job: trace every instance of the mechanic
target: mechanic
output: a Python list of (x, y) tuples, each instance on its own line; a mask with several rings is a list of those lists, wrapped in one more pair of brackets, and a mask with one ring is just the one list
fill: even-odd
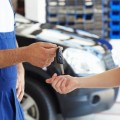
[(118, 67), (119, 68), (115, 68), (99, 74), (93, 76), (81, 77), (73, 77), (69, 75), (63, 75), (57, 76), (56, 72), (52, 77), (52, 78), (46, 80), (46, 84), (47, 83), (51, 84), (54, 89), (58, 92), (62, 94), (65, 94), (70, 92), (78, 88), (105, 88), (116, 87), (120, 86), (120, 68)]
[[(15, 35), (14, 22), (14, 13), (12, 7), (10, 3), (10, 0), (0, 0), (0, 120), (24, 120), (23, 112), (20, 105), (19, 101), (21, 101), (24, 93), (24, 69), (22, 63), (23, 62), (28, 62), (32, 64), (33, 65), (40, 67), (45, 67), (51, 64), (52, 60), (53, 61), (56, 54), (56, 52), (57, 46), (53, 44), (49, 43), (43, 43), (41, 42), (35, 43), (25, 47), (17, 48), (17, 44)], [(16, 82), (18, 83), (16, 86)], [(17, 86), (17, 91), (16, 89)]]

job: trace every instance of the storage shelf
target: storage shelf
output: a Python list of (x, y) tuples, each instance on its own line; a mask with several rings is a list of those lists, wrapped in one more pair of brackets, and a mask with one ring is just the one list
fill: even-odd
[[(49, 23), (62, 25), (69, 26), (71, 27), (80, 29), (89, 31), (90, 29), (93, 33), (93, 31), (97, 30), (101, 31), (97, 33), (101, 33), (98, 35), (101, 36), (102, 25), (102, 8), (102, 0), (46, 0), (47, 2), (47, 22)], [(97, 26), (95, 25), (101, 25), (101, 26)], [(97, 22), (97, 24), (94, 23)]]
[(102, 0), (103, 2), (103, 18), (102, 16), (103, 20), (103, 30), (102, 34), (103, 32), (103, 37), (106, 37), (110, 39), (120, 39), (120, 0)]

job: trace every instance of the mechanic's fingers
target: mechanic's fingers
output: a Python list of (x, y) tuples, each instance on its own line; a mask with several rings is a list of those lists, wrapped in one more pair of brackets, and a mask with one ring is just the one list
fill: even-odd
[(16, 84), (16, 89), (18, 89), (18, 80)]
[(18, 98), (19, 102), (20, 100), (20, 103), (23, 98), (24, 94), (24, 90), (22, 90)]
[(51, 57), (55, 57), (56, 56), (56, 52), (57, 48), (58, 47), (54, 48), (47, 49), (50, 56)]
[(50, 84), (56, 79), (57, 75), (55, 72), (52, 77), (52, 78), (45, 80), (47, 81), (45, 82)]
[(51, 58), (47, 60), (44, 66), (46, 66), (46, 67), (50, 65), (54, 60), (54, 58)]
[(48, 48), (52, 48), (56, 47), (57, 49), (57, 45), (55, 44), (42, 42), (39, 42), (42, 48), (43, 47)]
[(17, 97), (18, 99), (21, 92), (22, 88), (20, 85), (17, 90)]
[(18, 78), (16, 84), (16, 90), (19, 86), (20, 80)]
[(50, 65), (54, 60), (55, 56), (55, 54), (51, 54), (50, 56), (50, 54), (46, 57), (48, 58), (44, 60), (44, 66), (46, 67)]

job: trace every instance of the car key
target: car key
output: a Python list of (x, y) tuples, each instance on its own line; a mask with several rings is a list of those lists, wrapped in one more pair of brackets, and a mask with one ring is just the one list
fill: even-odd
[(64, 74), (64, 68), (63, 63), (64, 65), (64, 59), (62, 53), (62, 48), (60, 47), (59, 46), (56, 52), (56, 59), (58, 64), (60, 65), (61, 73)]

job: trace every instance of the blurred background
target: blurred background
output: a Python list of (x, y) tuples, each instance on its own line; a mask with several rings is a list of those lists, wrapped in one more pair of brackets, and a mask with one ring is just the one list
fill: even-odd
[[(28, 45), (35, 42), (49, 42), (54, 43), (63, 47), (64, 66), (65, 74), (69, 74), (73, 76), (80, 77), (94, 75), (120, 66), (120, 0), (11, 0), (16, 14), (15, 18), (16, 20), (16, 36), (20, 47)], [(25, 79), (26, 84), (25, 89), (25, 94), (22, 102), (21, 103), (25, 116), (25, 120), (111, 120), (115, 119), (116, 120), (120, 119), (120, 100), (119, 87), (106, 89), (79, 89), (65, 95), (62, 95), (56, 92), (50, 85), (46, 85), (45, 82), (46, 79), (51, 77), (55, 72), (59, 75), (61, 74), (61, 70), (58, 63), (57, 64), (56, 59), (49, 67), (45, 68), (38, 68), (31, 65), (27, 63), (24, 64), (25, 72), (26, 72)]]

